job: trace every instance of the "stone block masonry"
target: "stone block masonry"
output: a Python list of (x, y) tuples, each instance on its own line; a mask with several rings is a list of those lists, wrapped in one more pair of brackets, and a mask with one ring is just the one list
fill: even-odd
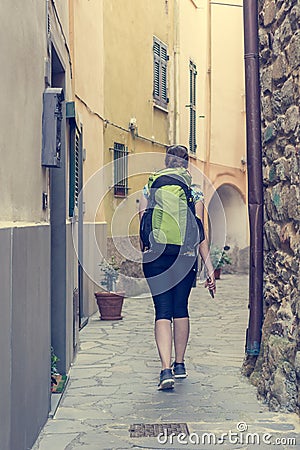
[(300, 122), (299, 118), (300, 90), (299, 68), (300, 64), (300, 0), (260, 0), (259, 5), (259, 30), (263, 155), (264, 209), (264, 320), (261, 352), (250, 379), (257, 385), (259, 394), (268, 404), (272, 410), (300, 411), (300, 273), (299, 269), (300, 245), (300, 195), (299, 180), (300, 158)]

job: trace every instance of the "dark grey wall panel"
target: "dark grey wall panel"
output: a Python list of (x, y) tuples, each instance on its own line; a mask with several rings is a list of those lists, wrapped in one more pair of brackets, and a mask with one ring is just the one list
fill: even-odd
[[(76, 260), (77, 259), (75, 251), (73, 242), (72, 225), (68, 224), (66, 228), (66, 262), (68, 269), (66, 279), (66, 322), (65, 326), (66, 330), (66, 340), (65, 344), (66, 348), (66, 366), (67, 371), (75, 355), (73, 351), (74, 338), (78, 338), (78, 329), (77, 331), (73, 330), (74, 321), (73, 300), (73, 293), (74, 289), (78, 287), (77, 267)], [(74, 331), (77, 335), (77, 336), (74, 336)]]
[(0, 391), (0, 424), (1, 450), (10, 450), (10, 433), (11, 403), (10, 399), (11, 389), (11, 314), (11, 229), (1, 229), (0, 232), (0, 293), (0, 377), (2, 388)]
[(11, 449), (17, 449), (31, 448), (41, 428), (47, 419), (50, 401), (50, 348), (51, 342), (50, 331), (50, 226), (37, 226), (33, 227), (16, 228), (13, 230), (12, 283), (12, 391), (11, 400), (12, 404), (11, 425)]
[(51, 230), (51, 320), (52, 346), (54, 347), (55, 353), (59, 358), (57, 365), (58, 373), (65, 374), (68, 370), (68, 366), (66, 345), (67, 337), (67, 315), (66, 300), (67, 294), (66, 290), (67, 280), (66, 231), (66, 178), (65, 153), (64, 142), (61, 152), (61, 169), (51, 169), (50, 174), (50, 190)]

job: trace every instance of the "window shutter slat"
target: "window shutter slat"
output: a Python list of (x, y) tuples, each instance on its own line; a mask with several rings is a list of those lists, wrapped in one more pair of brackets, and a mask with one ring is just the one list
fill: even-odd
[(156, 41), (155, 40), (153, 48), (154, 54), (156, 54), (159, 58), (160, 56), (160, 46), (158, 42)]
[(163, 46), (161, 46), (161, 56), (162, 60), (167, 61), (168, 57), (167, 56), (167, 48)]
[(159, 62), (155, 61), (154, 64), (154, 95), (158, 97), (159, 97), (159, 92), (160, 94), (159, 87), (159, 80), (160, 66)]
[(162, 76), (162, 81), (161, 79), (162, 85), (162, 94), (161, 92), (162, 98), (163, 100), (167, 101), (167, 68), (166, 66), (162, 66), (161, 70)]

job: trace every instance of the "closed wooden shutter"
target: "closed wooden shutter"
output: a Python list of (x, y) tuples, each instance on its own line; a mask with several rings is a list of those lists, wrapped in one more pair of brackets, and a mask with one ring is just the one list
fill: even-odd
[(167, 67), (168, 57), (167, 46), (155, 37), (154, 36), (153, 47), (153, 95), (155, 102), (161, 106), (166, 107), (168, 102), (167, 87)]
[(78, 200), (80, 192), (81, 186), (82, 157), (82, 134), (74, 122), (72, 125), (70, 137), (70, 157), (69, 190), (69, 216), (72, 217), (74, 213), (74, 209), (78, 207)]
[(189, 70), (190, 78), (190, 100), (189, 104), (190, 114), (190, 119), (189, 142), (189, 149), (191, 153), (196, 153), (196, 147), (197, 149), (196, 140), (196, 78), (197, 74), (196, 65), (190, 60)]

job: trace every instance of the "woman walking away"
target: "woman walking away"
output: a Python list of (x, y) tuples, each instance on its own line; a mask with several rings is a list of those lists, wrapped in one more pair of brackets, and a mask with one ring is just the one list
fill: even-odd
[[(184, 360), (190, 329), (188, 307), (188, 300), (197, 272), (197, 261), (199, 252), (206, 268), (207, 276), (206, 285), (213, 296), (216, 290), (214, 271), (209, 254), (209, 249), (202, 225), (204, 212), (203, 193), (198, 189), (191, 187), (192, 181), (188, 168), (188, 152), (186, 147), (179, 145), (173, 145), (167, 148), (164, 169), (150, 176), (140, 201), (140, 230), (141, 246), (143, 253), (143, 270), (153, 298), (155, 313), (155, 339), (161, 363), (161, 369), (158, 389), (162, 390), (174, 388), (174, 378), (183, 378), (187, 376)], [(171, 365), (172, 341), (174, 343), (175, 359)]]

